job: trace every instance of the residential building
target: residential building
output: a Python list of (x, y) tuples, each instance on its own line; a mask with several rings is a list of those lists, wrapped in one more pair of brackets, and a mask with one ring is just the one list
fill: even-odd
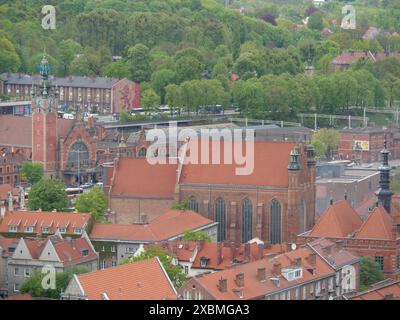
[(343, 254), (342, 250), (336, 255), (331, 256), (332, 261), (328, 262), (314, 247), (307, 245), (295, 250), (278, 255), (270, 259), (266, 258), (252, 262), (237, 265), (225, 270), (190, 278), (179, 290), (180, 298), (187, 300), (317, 300), (335, 299), (336, 295), (336, 269), (332, 265), (340, 266), (339, 260), (347, 266), (336, 268), (342, 272), (345, 267), (355, 271), (349, 275), (350, 283), (355, 286), (351, 289), (356, 291), (356, 279), (359, 275), (353, 265), (359, 261), (352, 255)]
[(167, 251), (173, 259), (174, 264), (182, 266), (185, 273), (188, 277), (196, 276), (200, 274), (218, 271), (226, 269), (238, 264), (251, 262), (276, 255), (284, 252), (288, 249), (286, 245), (271, 245), (265, 244), (261, 241), (257, 240), (253, 242), (249, 242), (244, 244), (229, 242), (207, 242), (203, 240), (197, 240), (196, 242), (180, 241), (166, 241), (148, 245), (145, 249), (155, 246)]
[(345, 297), (346, 300), (400, 300), (400, 280), (387, 279), (370, 286), (372, 287), (368, 290), (355, 295), (349, 297)]
[(80, 239), (63, 238), (58, 232), (56, 235), (50, 236), (45, 239), (33, 238), (20, 238), (17, 245), (13, 251), (8, 247), (7, 269), (8, 271), (7, 275), (8, 295), (18, 294), (21, 286), (33, 273), (36, 270), (42, 270), (43, 267), (52, 268), (57, 272), (63, 272), (67, 268), (73, 266), (85, 266), (89, 271), (93, 271), (97, 270), (98, 262), (98, 256), (85, 232)]
[(177, 297), (177, 293), (174, 287), (158, 257), (150, 259), (126, 264), (111, 268), (79, 275), (74, 275), (65, 291), (62, 295), (62, 299), (67, 300), (175, 300)]
[(332, 60), (332, 65), (335, 70), (345, 70), (349, 68), (351, 64), (361, 59), (365, 59), (374, 63), (377, 61), (390, 57), (395, 58), (400, 60), (400, 52), (380, 52), (374, 53), (370, 51), (355, 51), (351, 52), (344, 52), (339, 55)]
[[(127, 79), (115, 79), (104, 77), (70, 76), (66, 78), (58, 78), (50, 75), (49, 80), (49, 85), (58, 87), (59, 93), (59, 104), (65, 109), (74, 109), (79, 105), (82, 112), (105, 114), (109, 114), (123, 112), (129, 112), (134, 108), (140, 107), (140, 85)], [(31, 100), (31, 94), (39, 91), (41, 75), (30, 75), (18, 73), (5, 73), (0, 76), (3, 81), (2, 86), (2, 92), (19, 100)]]
[(90, 234), (90, 237), (100, 257), (100, 268), (106, 268), (116, 266), (118, 262), (135, 254), (141, 248), (145, 245), (157, 242), (180, 239), (186, 231), (201, 231), (208, 235), (212, 241), (216, 241), (217, 237), (217, 223), (204, 217), (194, 211), (170, 210), (149, 221), (143, 214), (141, 217), (141, 223), (133, 224), (95, 224)]
[(5, 212), (5, 214), (0, 221), (0, 235), (13, 238), (20, 237), (44, 237), (55, 234), (58, 232), (64, 236), (73, 237), (79, 237), (86, 232), (90, 233), (94, 222), (91, 214), (85, 213), (72, 213), (54, 212), (15, 211), (11, 212)]

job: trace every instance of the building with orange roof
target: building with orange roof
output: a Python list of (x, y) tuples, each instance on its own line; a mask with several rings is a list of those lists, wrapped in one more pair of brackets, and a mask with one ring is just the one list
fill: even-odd
[(74, 275), (65, 291), (62, 295), (62, 299), (67, 300), (176, 300), (177, 293), (175, 288), (158, 257), (129, 264), (126, 264), (94, 272), (78, 275)]
[[(141, 214), (159, 215), (174, 203), (187, 201), (191, 210), (198, 212), (205, 217), (219, 223), (218, 241), (230, 240), (244, 243), (256, 237), (272, 244), (294, 241), (297, 233), (311, 229), (314, 224), (315, 208), (315, 164), (313, 148), (302, 143), (255, 140), (254, 145), (254, 170), (245, 176), (236, 174), (237, 165), (231, 163), (215, 164), (210, 160), (208, 165), (201, 161), (197, 164), (183, 161), (177, 164), (157, 164), (151, 165), (143, 159), (120, 159), (116, 164), (110, 184), (110, 201), (111, 221), (115, 223), (139, 223)], [(210, 141), (203, 151), (203, 140), (194, 139), (186, 143), (182, 150), (190, 150), (183, 155), (189, 158), (191, 150), (198, 148), (198, 155), (208, 152), (209, 158), (215, 153), (224, 155), (225, 141), (216, 146)]]
[(297, 243), (301, 244), (313, 241), (320, 237), (324, 237), (336, 243), (340, 242), (345, 248), (354, 254), (360, 256), (369, 256), (373, 258), (383, 273), (390, 277), (396, 277), (400, 269), (400, 212), (398, 208), (398, 203), (393, 202), (392, 196), (393, 194), (390, 189), (390, 167), (388, 161), (389, 152), (385, 143), (382, 152), (381, 150), (382, 162), (379, 168), (380, 174), (380, 184), (379, 188), (375, 193), (377, 200), (375, 207), (364, 215), (368, 217), (363, 221), (361, 220), (346, 199), (330, 205), (314, 227), (310, 230), (297, 236)]
[(205, 233), (215, 242), (217, 238), (217, 223), (195, 212), (187, 210), (169, 210), (148, 222), (142, 219), (143, 223), (137, 224), (102, 224), (96, 223), (91, 231), (90, 236), (96, 250), (100, 256), (100, 268), (105, 268), (117, 265), (118, 261), (134, 255), (144, 245), (164, 241), (181, 239), (186, 231), (201, 231)]
[(156, 246), (164, 250), (168, 251), (169, 255), (174, 258), (174, 263), (181, 266), (188, 277), (190, 277), (205, 273), (213, 272), (229, 268), (237, 264), (252, 262), (263, 258), (267, 256), (271, 257), (287, 250), (287, 245), (271, 245), (261, 242), (257, 242), (243, 244), (230, 242), (207, 242), (203, 240), (197, 240), (196, 242), (182, 241), (176, 241), (174, 240), (155, 243), (145, 247), (146, 249), (152, 246)]
[(0, 235), (3, 235), (7, 237), (34, 237), (38, 236), (45, 237), (59, 232), (65, 236), (80, 237), (85, 231), (89, 233), (91, 231), (94, 221), (90, 213), (79, 213), (32, 211), (14, 211), (12, 212), (5, 212), (4, 216), (0, 218)]
[(44, 239), (36, 238), (20, 238), (17, 242), (8, 240), (2, 242), (4, 246), (2, 259), (6, 259), (7, 263), (7, 277), (8, 295), (13, 295), (18, 294), (20, 287), (32, 274), (36, 270), (46, 267), (53, 267), (56, 272), (63, 272), (67, 267), (76, 266), (81, 266), (85, 267), (90, 271), (98, 270), (98, 256), (89, 238), (85, 233), (79, 238), (64, 238), (58, 233)]
[(398, 280), (396, 281), (391, 279), (387, 279), (375, 284), (368, 290), (360, 293), (356, 295), (353, 295), (345, 299), (352, 300), (400, 300), (400, 281)]
[(330, 262), (311, 246), (306, 245), (300, 248), (269, 258), (265, 258), (244, 264), (240, 264), (224, 270), (208, 274), (203, 274), (189, 279), (179, 290), (180, 298), (187, 300), (309, 300), (321, 300), (334, 299), (336, 295), (336, 270), (332, 266), (332, 262)]

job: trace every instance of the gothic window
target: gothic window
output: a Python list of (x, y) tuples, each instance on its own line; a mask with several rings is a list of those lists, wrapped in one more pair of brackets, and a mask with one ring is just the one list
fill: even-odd
[(252, 224), (253, 210), (251, 201), (249, 199), (245, 199), (242, 204), (242, 243), (247, 242), (252, 239)]
[(304, 233), (306, 228), (306, 204), (304, 200), (303, 199), (300, 207), (299, 218), (299, 233)]
[(81, 166), (87, 164), (89, 160), (89, 151), (87, 146), (83, 143), (79, 141), (76, 141), (71, 147), (68, 154), (68, 164), (77, 167), (79, 163)]
[(274, 199), (271, 203), (270, 214), (270, 240), (271, 244), (274, 244), (281, 243), (281, 205), (278, 201)]
[(215, 209), (215, 219), (217, 223), (218, 221), (218, 242), (226, 240), (226, 205), (224, 199), (220, 198), (218, 198), (217, 200), (216, 198)]
[(193, 211), (198, 212), (198, 202), (196, 198), (195, 197), (191, 197), (189, 201), (189, 209)]
[(141, 148), (139, 151), (138, 156), (141, 157), (146, 157), (147, 152), (146, 148)]

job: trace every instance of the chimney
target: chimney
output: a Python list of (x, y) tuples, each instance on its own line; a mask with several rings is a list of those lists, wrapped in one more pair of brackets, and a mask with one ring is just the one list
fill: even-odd
[(315, 266), (316, 264), (316, 254), (317, 253), (313, 252), (311, 253), (310, 253), (308, 257), (308, 261), (310, 265)]
[(257, 280), (262, 282), (266, 281), (266, 268), (264, 267), (260, 268), (258, 268), (257, 271)]
[(236, 276), (236, 280), (235, 281), (238, 287), (244, 287), (244, 274), (242, 271), (240, 274), (239, 272)]
[(280, 263), (276, 261), (273, 264), (273, 274), (278, 275), (282, 274), (281, 273), (281, 263)]
[(222, 242), (218, 242), (217, 245), (217, 265), (220, 265), (222, 262), (223, 257), (222, 256), (222, 246), (223, 246)]
[(347, 192), (345, 192), (344, 195), (344, 199), (347, 200), (348, 199), (347, 194)]
[(219, 291), (225, 293), (223, 292), (227, 292), (227, 279), (221, 277), (221, 279), (219, 281), (218, 287)]
[(344, 246), (344, 240), (338, 240), (336, 243), (336, 247), (338, 251), (342, 250)]
[(245, 260), (249, 261), (250, 259), (251, 247), (250, 243), (245, 243), (244, 248), (244, 260)]
[(148, 222), (147, 215), (145, 213), (141, 213), (140, 216), (140, 223), (143, 224), (147, 224)]
[(333, 199), (331, 197), (330, 201), (330, 205), (333, 205)]
[(205, 241), (204, 239), (198, 239), (197, 241), (196, 239), (196, 244), (198, 252), (199, 252), (203, 249)]
[(271, 282), (277, 287), (280, 287), (280, 279), (278, 278), (270, 278)]
[(257, 259), (260, 260), (263, 258), (264, 254), (264, 245), (262, 244), (258, 244), (257, 246), (258, 250), (257, 255)]

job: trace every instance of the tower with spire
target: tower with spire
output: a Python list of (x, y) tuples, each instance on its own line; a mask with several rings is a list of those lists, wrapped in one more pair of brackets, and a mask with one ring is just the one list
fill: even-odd
[[(58, 96), (58, 88), (51, 86), (50, 75), (51, 67), (46, 56), (46, 52), (44, 52), (39, 68), (40, 76), (39, 83), (35, 85), (33, 82), (31, 91), (32, 101), (32, 162), (41, 163), (43, 166), (45, 174), (49, 177), (55, 176), (57, 171), (57, 118)], [(34, 89), (38, 87), (38, 91)]]
[(376, 192), (377, 200), (379, 205), (383, 205), (386, 210), (390, 215), (391, 212), (391, 202), (393, 193), (390, 189), (390, 172), (391, 170), (388, 161), (390, 151), (387, 148), (387, 140), (385, 134), (384, 147), (381, 151), (381, 164), (379, 167), (380, 175), (379, 188)]

